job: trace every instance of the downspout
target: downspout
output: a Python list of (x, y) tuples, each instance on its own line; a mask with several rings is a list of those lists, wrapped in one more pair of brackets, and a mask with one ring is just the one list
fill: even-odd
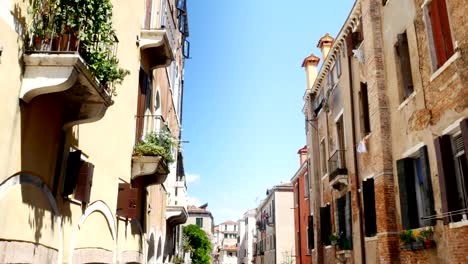
[(351, 121), (352, 127), (352, 141), (353, 157), (355, 172), (355, 182), (356, 186), (355, 190), (355, 194), (357, 198), (357, 203), (359, 219), (359, 227), (361, 255), (361, 263), (364, 264), (366, 263), (365, 246), (365, 241), (362, 223), (363, 223), (363, 218), (361, 200), (360, 194), (359, 189), (360, 191), (359, 170), (358, 163), (356, 145), (357, 147), (356, 140), (356, 136), (354, 102), (353, 84), (352, 71), (352, 63), (351, 56), (348, 56), (349, 83), (350, 93), (351, 112), (352, 122)]

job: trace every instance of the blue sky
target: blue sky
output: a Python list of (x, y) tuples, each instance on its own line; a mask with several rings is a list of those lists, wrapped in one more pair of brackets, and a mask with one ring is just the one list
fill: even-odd
[(350, 0), (330, 1), (302, 0), (287, 1), (271, 0), (188, 0), (191, 53), (192, 59), (186, 61), (183, 122), (183, 139), (191, 142), (183, 145), (190, 200), (194, 203), (209, 203), (209, 210), (213, 213), (216, 224), (229, 220), (238, 220), (246, 210), (256, 207), (258, 202), (265, 197), (266, 189), (281, 182), (289, 181), (300, 166), (297, 151), (306, 143), (302, 99), (306, 86), (305, 72), (301, 66), (302, 60), (312, 52), (320, 57), (320, 51), (316, 46), (318, 39), (328, 32), (333, 36), (337, 34), (346, 18), (354, 1)]

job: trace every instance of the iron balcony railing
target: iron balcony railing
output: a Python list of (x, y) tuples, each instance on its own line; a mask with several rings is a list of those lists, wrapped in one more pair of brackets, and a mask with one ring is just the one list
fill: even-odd
[(338, 149), (333, 153), (329, 159), (328, 164), (329, 162), (329, 180), (330, 182), (334, 180), (338, 175), (347, 175), (348, 171), (346, 165), (346, 155), (345, 157), (346, 151), (344, 150)]
[(139, 143), (142, 140), (146, 138), (146, 136), (152, 133), (159, 133), (162, 131), (169, 131), (169, 129), (165, 122), (164, 118), (160, 115), (156, 115), (149, 114), (147, 115), (135, 116), (136, 122), (136, 140), (135, 144)]

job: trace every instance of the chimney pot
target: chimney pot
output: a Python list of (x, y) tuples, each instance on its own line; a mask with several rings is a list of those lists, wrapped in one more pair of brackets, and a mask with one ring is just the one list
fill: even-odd
[(322, 59), (325, 60), (328, 54), (328, 53), (334, 42), (334, 38), (329, 35), (329, 33), (326, 33), (319, 41), (317, 45), (317, 47), (321, 49), (322, 55)]

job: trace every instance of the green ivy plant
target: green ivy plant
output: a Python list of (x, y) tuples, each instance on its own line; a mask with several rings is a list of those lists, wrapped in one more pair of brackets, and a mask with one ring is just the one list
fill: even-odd
[(178, 148), (178, 141), (167, 131), (163, 131), (159, 133), (154, 132), (147, 135), (144, 140), (143, 140), (136, 145), (134, 149), (134, 154), (142, 156), (160, 156), (168, 162), (172, 162), (174, 161), (172, 153), (174, 148)]
[(112, 11), (113, 7), (110, 0), (32, 0), (29, 11), (31, 12), (33, 20), (29, 30), (31, 36), (46, 38), (62, 36), (66, 34), (72, 35), (78, 39), (79, 43), (79, 52), (96, 78), (105, 87), (110, 88), (111, 84), (120, 84), (129, 73), (129, 71), (119, 67), (119, 61), (114, 53), (114, 48), (117, 43), (112, 23)]

